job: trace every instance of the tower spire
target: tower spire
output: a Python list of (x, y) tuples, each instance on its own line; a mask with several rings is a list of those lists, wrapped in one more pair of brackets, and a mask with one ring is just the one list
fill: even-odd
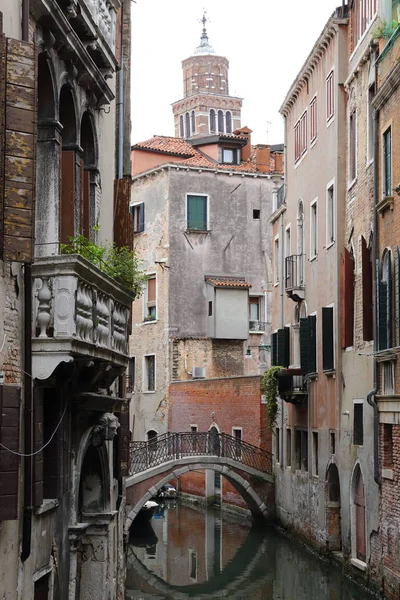
[(203, 17), (198, 21), (203, 24), (202, 32), (200, 40), (200, 44), (194, 52), (195, 55), (202, 54), (215, 54), (215, 51), (209, 43), (208, 35), (207, 33), (206, 24), (210, 22), (210, 20), (207, 16), (206, 10), (203, 10)]

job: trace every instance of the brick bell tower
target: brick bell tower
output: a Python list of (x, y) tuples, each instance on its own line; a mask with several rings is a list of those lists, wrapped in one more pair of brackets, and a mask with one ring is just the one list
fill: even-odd
[(224, 57), (218, 56), (209, 42), (206, 28), (207, 20), (205, 12), (201, 21), (203, 26), (200, 44), (189, 58), (182, 61), (184, 98), (172, 104), (175, 127), (175, 136), (183, 138), (202, 137), (215, 134), (230, 134), (235, 130), (241, 127), (241, 118), (242, 98), (233, 97), (229, 95), (229, 61)]

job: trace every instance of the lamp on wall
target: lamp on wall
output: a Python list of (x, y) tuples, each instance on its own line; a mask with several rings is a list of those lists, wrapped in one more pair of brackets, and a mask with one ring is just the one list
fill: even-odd
[(265, 345), (262, 344), (258, 345), (251, 345), (247, 346), (247, 350), (245, 356), (245, 358), (251, 358), (252, 354), (251, 353), (251, 348), (258, 348), (259, 351), (263, 350), (268, 351), (272, 350), (271, 349), (271, 345)]

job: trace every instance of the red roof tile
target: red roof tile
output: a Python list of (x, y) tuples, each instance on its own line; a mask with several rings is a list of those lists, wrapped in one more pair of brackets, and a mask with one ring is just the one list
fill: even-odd
[(194, 156), (196, 152), (190, 144), (185, 140), (180, 138), (161, 136), (155, 136), (148, 140), (135, 144), (131, 149), (140, 149), (156, 151), (161, 153), (177, 155), (188, 157)]
[(249, 288), (253, 286), (243, 279), (236, 278), (214, 277), (206, 277), (206, 281), (215, 287), (230, 288)]

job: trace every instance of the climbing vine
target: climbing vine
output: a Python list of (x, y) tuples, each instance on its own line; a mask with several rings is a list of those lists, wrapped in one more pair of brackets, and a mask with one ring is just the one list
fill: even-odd
[(278, 373), (284, 369), (282, 366), (272, 366), (267, 370), (266, 370), (261, 381), (261, 389), (266, 399), (269, 427), (271, 430), (275, 427), (278, 410), (278, 404), (277, 400), (278, 394)]

